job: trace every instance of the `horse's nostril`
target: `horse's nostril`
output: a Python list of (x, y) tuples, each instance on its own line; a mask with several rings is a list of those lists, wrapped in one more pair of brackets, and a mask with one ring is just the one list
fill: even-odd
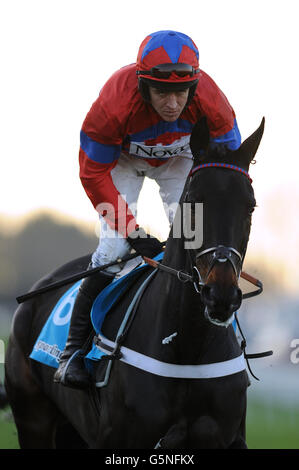
[(217, 310), (226, 310), (229, 312), (233, 312), (237, 310), (240, 306), (242, 301), (242, 291), (236, 286), (231, 287), (229, 290), (224, 290), (217, 288), (217, 286), (213, 284), (203, 286), (201, 293), (203, 303), (211, 309), (215, 309), (217, 306)]
[(240, 307), (242, 300), (242, 292), (240, 288), (236, 287), (235, 287), (230, 300), (233, 307), (236, 307), (236, 309)]
[(205, 304), (210, 306), (211, 307), (215, 306), (217, 298), (216, 297), (216, 290), (214, 286), (204, 285), (201, 292), (202, 300)]

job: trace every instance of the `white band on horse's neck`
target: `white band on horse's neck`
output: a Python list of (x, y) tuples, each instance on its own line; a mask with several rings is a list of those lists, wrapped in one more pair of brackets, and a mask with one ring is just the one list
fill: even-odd
[[(239, 356), (230, 360), (210, 364), (188, 365), (175, 364), (162, 362), (150, 357), (130, 349), (121, 345), (120, 350), (121, 354), (120, 361), (147, 372), (164, 377), (190, 379), (204, 379), (221, 377), (235, 374), (246, 369), (246, 364), (243, 353)], [(143, 289), (150, 281), (157, 270), (156, 268), (146, 279), (139, 288), (129, 306), (118, 332), (117, 338), (122, 334), (130, 316), (133, 308), (140, 295), (142, 295)], [(97, 337), (102, 341), (95, 346), (103, 352), (107, 354), (106, 345), (115, 350), (117, 349), (117, 343), (112, 341), (107, 338), (100, 332)], [(97, 382), (96, 387), (102, 387), (108, 384), (112, 361), (109, 361), (106, 371), (104, 382)]]
[[(120, 350), (122, 355), (120, 361), (147, 372), (164, 377), (190, 379), (201, 379), (216, 378), (235, 374), (246, 369), (246, 363), (243, 354), (233, 359), (221, 362), (209, 364), (189, 365), (182, 365), (162, 362), (150, 357), (130, 349), (124, 346), (122, 346)], [(116, 343), (100, 335), (99, 337), (103, 343), (115, 349)], [(101, 345), (97, 345), (97, 348), (104, 352), (108, 352)]]

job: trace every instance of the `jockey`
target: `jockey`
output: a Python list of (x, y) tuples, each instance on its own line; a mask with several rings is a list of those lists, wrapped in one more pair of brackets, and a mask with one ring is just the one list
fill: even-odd
[[(170, 224), (173, 220), (173, 205), (178, 203), (187, 177), (192, 165), (192, 156), (189, 144), (192, 128), (202, 116), (206, 116), (212, 143), (225, 145), (233, 151), (240, 146), (241, 140), (234, 111), (225, 96), (208, 74), (199, 68), (199, 53), (197, 47), (190, 37), (179, 32), (166, 30), (156, 32), (146, 37), (140, 46), (136, 63), (121, 68), (107, 81), (87, 115), (82, 126), (80, 141), (80, 178), (87, 195), (100, 217), (101, 225), (100, 242), (92, 257), (91, 268), (104, 265), (124, 256), (134, 249), (138, 254), (152, 258), (162, 251), (162, 245), (159, 240), (147, 234), (136, 222), (136, 205), (145, 176), (156, 181)], [(81, 389), (88, 386), (89, 380), (80, 351), (91, 330), (89, 315), (92, 304), (98, 293), (112, 281), (118, 268), (109, 268), (83, 280), (73, 310), (68, 340), (53, 381)]]

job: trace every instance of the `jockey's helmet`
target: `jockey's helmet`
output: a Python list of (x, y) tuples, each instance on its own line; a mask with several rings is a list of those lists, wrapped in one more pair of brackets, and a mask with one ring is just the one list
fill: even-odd
[(140, 93), (145, 101), (150, 101), (148, 86), (151, 86), (165, 92), (170, 91), (181, 91), (189, 88), (189, 94), (187, 103), (187, 107), (194, 95), (198, 81), (200, 71), (199, 68), (199, 55), (198, 48), (190, 37), (182, 33), (169, 30), (155, 32), (149, 35), (144, 39), (140, 46), (137, 58), (136, 67), (136, 72), (138, 79), (138, 85)]

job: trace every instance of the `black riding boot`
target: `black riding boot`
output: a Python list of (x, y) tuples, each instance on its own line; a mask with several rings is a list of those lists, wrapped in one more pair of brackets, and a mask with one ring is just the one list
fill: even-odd
[(65, 348), (61, 356), (59, 366), (54, 375), (54, 382), (67, 386), (82, 389), (89, 387), (89, 375), (84, 365), (84, 357), (81, 351), (80, 351), (92, 330), (90, 318), (90, 313), (93, 302), (97, 296), (106, 286), (112, 282), (114, 274), (101, 271), (93, 275), (84, 279), (81, 284), (79, 289), (73, 309), (68, 337)]

